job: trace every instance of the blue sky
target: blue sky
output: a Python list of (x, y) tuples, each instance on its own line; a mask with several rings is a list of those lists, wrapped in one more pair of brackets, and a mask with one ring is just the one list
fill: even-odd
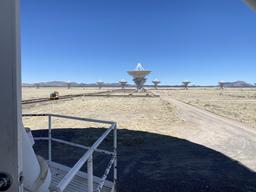
[(22, 76), (23, 82), (33, 82), (57, 80), (84, 82), (94, 82), (100, 79), (106, 82), (115, 82), (124, 78), (131, 82), (131, 78), (127, 75), (126, 71), (135, 68), (137, 63), (141, 62), (145, 68), (153, 71), (149, 77), (149, 81), (155, 78), (160, 79), (163, 84), (177, 84), (186, 79), (190, 80), (195, 84), (207, 85), (216, 84), (220, 80), (230, 81), (243, 80), (252, 83), (256, 82), (256, 14), (241, 0), (21, 0), (21, 32), (22, 54)]

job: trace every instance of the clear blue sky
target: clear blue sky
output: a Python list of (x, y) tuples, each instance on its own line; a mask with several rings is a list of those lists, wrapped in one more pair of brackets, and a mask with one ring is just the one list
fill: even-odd
[(256, 82), (256, 14), (241, 0), (21, 0), (22, 75), (23, 82), (33, 82), (57, 80), (84, 82), (94, 82), (100, 79), (106, 82), (115, 82), (123, 78), (131, 82), (131, 78), (127, 75), (126, 71), (135, 68), (138, 62), (144, 63), (144, 68), (154, 71), (149, 77), (150, 81), (155, 78), (160, 79), (163, 84), (177, 84), (186, 79), (190, 80), (195, 84), (215, 84), (220, 80), (230, 81), (243, 80), (252, 83)]

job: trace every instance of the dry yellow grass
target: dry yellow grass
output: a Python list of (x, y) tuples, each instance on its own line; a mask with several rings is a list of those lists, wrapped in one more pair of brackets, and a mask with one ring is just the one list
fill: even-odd
[[(136, 98), (108, 97), (81, 97), (76, 99), (55, 101), (33, 105), (23, 105), (23, 113), (51, 113), (74, 116), (114, 121), (118, 123), (118, 128), (126, 128), (132, 130), (138, 130), (159, 133), (170, 135), (173, 130), (169, 128), (181, 122), (177, 116), (174, 106), (161, 100), (160, 98)], [(53, 127), (67, 127), (65, 128), (96, 126), (101, 126), (93, 124), (83, 123), (79, 121), (74, 121), (59, 119), (54, 119)], [(46, 118), (24, 118), (24, 125), (34, 129), (47, 128), (47, 123)]]
[(99, 89), (95, 87), (89, 88), (74, 88), (74, 87), (69, 89), (65, 87), (42, 87), (38, 89), (33, 87), (23, 87), (22, 90), (22, 98), (23, 100), (39, 98), (47, 98), (52, 92), (57, 91), (62, 95), (80, 94), (85, 93), (92, 93), (102, 91), (109, 90), (109, 88)]
[(175, 89), (177, 90), (159, 90), (158, 92), (161, 94), (168, 95), (173, 98), (206, 110), (222, 116), (240, 121), (256, 128), (256, 89), (250, 88), (230, 88), (222, 90), (216, 88), (206, 89), (192, 88), (188, 90)]

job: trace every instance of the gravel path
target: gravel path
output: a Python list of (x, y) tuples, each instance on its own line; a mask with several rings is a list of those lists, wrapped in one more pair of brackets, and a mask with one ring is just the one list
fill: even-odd
[[(169, 102), (177, 107), (178, 112), (184, 120), (187, 127), (185, 130), (180, 133), (184, 139), (200, 144), (220, 152), (240, 162), (252, 170), (256, 171), (256, 130), (243, 124), (239, 122), (222, 117), (195, 107), (176, 100), (170, 97), (161, 96), (162, 99)], [(192, 131), (188, 131), (189, 128)]]

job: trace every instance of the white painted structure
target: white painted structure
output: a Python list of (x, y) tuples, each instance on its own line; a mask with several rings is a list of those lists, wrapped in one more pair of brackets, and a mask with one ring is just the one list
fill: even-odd
[(191, 82), (187, 80), (183, 81), (182, 84), (183, 84), (185, 89), (188, 90), (188, 86)]
[(155, 78), (152, 82), (154, 85), (155, 89), (158, 89), (158, 85), (162, 82), (160, 80), (156, 79)]
[(144, 69), (141, 63), (138, 63), (138, 64), (135, 70), (131, 71), (128, 71), (128, 74), (132, 76), (137, 88), (137, 92), (138, 91), (142, 89), (143, 89), (145, 83), (147, 79), (146, 80), (146, 76), (150, 74), (152, 72), (148, 70), (146, 70)]
[(70, 89), (71, 87), (71, 81), (67, 81), (67, 88)]
[(95, 83), (97, 84), (99, 89), (101, 89), (103, 87), (104, 83), (104, 82), (100, 80)]
[(40, 83), (36, 83), (35, 85), (38, 90), (40, 87)]
[(224, 81), (220, 81), (219, 84), (220, 89), (224, 89), (224, 86), (225, 82)]
[[(22, 181), (21, 183), (23, 173), (22, 146), (22, 129), (20, 128), (21, 124), (21, 108), (20, 104), (21, 92), (21, 87), (16, 84), (21, 82), (20, 71), (19, 30), (19, 21), (18, 14), (19, 16), (18, 1), (16, 0), (1, 0), (0, 3), (0, 52), (0, 74), (1, 78), (0, 85), (2, 89), (0, 103), (0, 114), (1, 118), (0, 125), (1, 132), (0, 139), (0, 152), (1, 156), (0, 163), (0, 174), (5, 173), (13, 181), (11, 186), (5, 186), (2, 182), (3, 180), (2, 175), (0, 179), (1, 183), (0, 188), (9, 188), (9, 191), (19, 192), (23, 189)], [(9, 179), (5, 177), (4, 179)]]
[(126, 84), (127, 86), (127, 81), (124, 79), (123, 79), (119, 81), (119, 85), (120, 84), (122, 89), (125, 89)]

